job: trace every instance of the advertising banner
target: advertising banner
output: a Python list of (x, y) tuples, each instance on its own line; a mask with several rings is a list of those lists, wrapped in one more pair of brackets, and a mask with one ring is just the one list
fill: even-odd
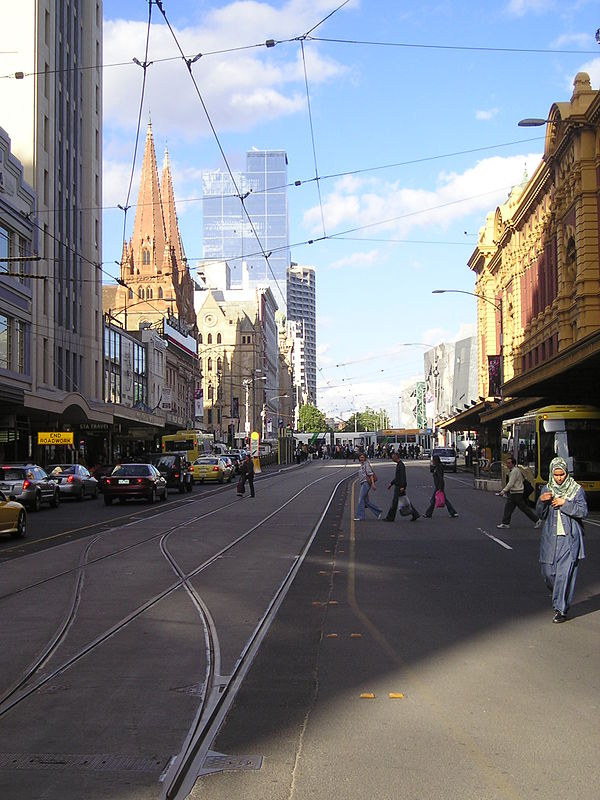
[(203, 418), (204, 412), (203, 389), (200, 385), (194, 390), (194, 414), (197, 419)]
[(488, 366), (489, 386), (488, 395), (491, 397), (501, 397), (501, 361), (499, 355), (488, 355)]

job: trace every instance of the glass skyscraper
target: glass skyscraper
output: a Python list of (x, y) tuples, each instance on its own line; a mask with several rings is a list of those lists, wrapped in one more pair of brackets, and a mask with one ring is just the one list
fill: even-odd
[[(203, 173), (203, 257), (212, 260), (226, 260), (230, 267), (232, 286), (242, 282), (241, 262), (247, 262), (251, 282), (270, 286), (279, 308), (285, 312), (287, 300), (286, 289), (287, 270), (290, 264), (287, 188), (287, 154), (281, 150), (252, 150), (247, 152), (245, 172), (234, 173), (235, 184), (228, 172), (220, 169)], [(250, 220), (244, 213), (235, 183), (244, 201)]]

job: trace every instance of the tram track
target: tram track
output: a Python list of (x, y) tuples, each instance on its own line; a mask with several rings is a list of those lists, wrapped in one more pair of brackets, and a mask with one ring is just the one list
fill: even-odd
[[(74, 574), (75, 578), (66, 613), (44, 648), (0, 697), (0, 719), (12, 711), (50, 682), (106, 643), (173, 593), (184, 588), (203, 626), (206, 658), (206, 664), (198, 708), (181, 750), (168, 771), (164, 784), (164, 800), (177, 800), (186, 796), (186, 787), (195, 781), (200, 764), (216, 732), (215, 726), (232, 700), (263, 637), (288, 590), (340, 485), (352, 475), (353, 471), (338, 481), (331, 493), (325, 509), (274, 594), (265, 612), (243, 648), (230, 675), (222, 676), (218, 631), (207, 605), (192, 583), (194, 578), (224, 556), (230, 553), (317, 483), (332, 477), (331, 473), (320, 476), (306, 485), (231, 541), (190, 570), (185, 571), (169, 549), (169, 539), (178, 532), (196, 522), (224, 511), (236, 503), (230, 502), (169, 527), (139, 541), (90, 560), (88, 555), (98, 541), (114, 530), (100, 532), (82, 551), (77, 566), (1, 596), (0, 601), (66, 575)], [(60, 647), (76, 620), (87, 568), (155, 540), (159, 540), (159, 547), (163, 557), (176, 576), (176, 580), (152, 597), (146, 600), (50, 670), (42, 673), (52, 656), (59, 656)]]

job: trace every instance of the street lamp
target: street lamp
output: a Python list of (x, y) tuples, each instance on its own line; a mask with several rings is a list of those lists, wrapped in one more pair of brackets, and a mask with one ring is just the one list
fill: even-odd
[[(254, 385), (255, 380), (267, 381), (267, 376), (257, 376), (253, 375), (242, 380), (242, 384), (245, 389), (245, 433), (249, 436), (253, 427), (253, 419), (250, 421), (249, 404), (249, 388), (251, 384), (254, 390)], [(254, 413), (254, 391), (253, 392), (253, 415)]]
[(266, 401), (263, 405), (261, 413), (262, 425), (262, 438), (264, 441), (265, 435), (265, 430), (266, 414), (267, 408), (270, 402), (280, 399), (290, 397), (287, 393), (286, 394), (278, 395), (266, 400)]
[(545, 119), (537, 118), (526, 118), (521, 120), (517, 123), (519, 127), (540, 127), (548, 123), (556, 123), (556, 120)]
[(481, 294), (464, 290), (450, 289), (437, 289), (432, 291), (433, 294), (453, 293), (460, 293), (469, 295), (485, 301), (494, 307), (499, 314), (499, 327), (500, 331), (499, 346), (499, 383), (498, 387), (501, 398), (502, 396), (502, 387), (504, 374), (503, 361), (503, 313), (502, 300), (498, 303)]

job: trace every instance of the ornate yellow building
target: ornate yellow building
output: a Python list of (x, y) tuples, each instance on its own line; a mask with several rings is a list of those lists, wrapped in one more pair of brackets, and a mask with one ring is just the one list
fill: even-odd
[(574, 81), (574, 91), (570, 101), (552, 104), (548, 118), (543, 160), (530, 179), (514, 189), (505, 203), (489, 214), (468, 265), (475, 273), (478, 305), (479, 394), (485, 398), (499, 393), (490, 389), (490, 361), (502, 357), (502, 400), (495, 409), (481, 414), (482, 424), (511, 415), (512, 410), (545, 402), (598, 403), (595, 375), (600, 362), (600, 273), (599, 250), (600, 184), (600, 92), (592, 89), (588, 74), (579, 72)]

